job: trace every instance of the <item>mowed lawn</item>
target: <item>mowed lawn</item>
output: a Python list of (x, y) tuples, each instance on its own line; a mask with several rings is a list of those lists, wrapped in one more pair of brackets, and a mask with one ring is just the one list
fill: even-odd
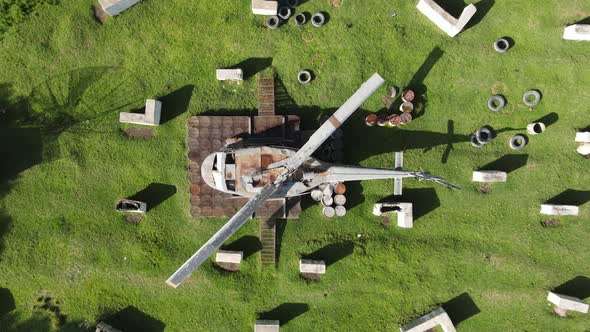
[[(146, 0), (102, 25), (95, 21), (90, 0), (62, 0), (59, 5), (43, 7), (4, 34), (0, 43), (0, 106), (8, 110), (0, 119), (0, 331), (78, 331), (80, 323), (118, 317), (145, 331), (249, 331), (258, 314), (275, 310), (286, 323), (280, 329), (287, 331), (391, 331), (450, 300), (459, 331), (589, 331), (590, 315), (556, 316), (546, 300), (547, 292), (577, 277), (590, 277), (590, 246), (589, 161), (576, 153), (575, 131), (590, 126), (590, 43), (563, 41), (563, 28), (590, 16), (588, 1), (491, 1), (482, 6), (477, 24), (451, 39), (415, 9), (416, 1), (345, 1), (335, 9), (329, 0), (306, 0), (296, 11), (326, 12), (330, 18), (324, 27), (285, 25), (273, 32), (264, 26), (264, 17), (251, 15), (249, 0), (194, 1), (190, 0)], [(163, 282), (228, 220), (191, 218), (187, 169), (187, 120), (192, 114), (254, 114), (257, 106), (255, 75), (238, 85), (215, 81), (215, 70), (255, 58), (254, 64), (271, 62), (283, 95), (276, 105), (279, 113), (300, 115), (307, 129), (318, 127), (321, 114), (335, 110), (376, 71), (387, 81), (345, 125), (347, 162), (364, 166), (393, 168), (395, 150), (405, 149), (405, 169), (430, 171), (463, 188), (456, 192), (432, 183), (406, 180), (403, 187), (419, 215), (412, 230), (384, 224), (370, 213), (374, 203), (393, 193), (393, 181), (376, 181), (350, 185), (352, 203), (345, 218), (324, 219), (319, 206), (308, 203), (299, 220), (283, 223), (278, 268), (261, 268), (258, 253), (245, 259), (238, 274), (222, 274), (208, 261), (176, 290)], [(411, 86), (422, 94), (416, 120), (402, 128), (366, 128), (362, 122), (367, 113), (383, 110), (382, 98), (391, 86)], [(154, 129), (157, 137), (144, 140), (131, 140), (122, 135), (117, 113), (141, 108), (148, 97), (165, 99), (164, 112), (169, 121)], [(114, 209), (115, 200), (142, 191), (153, 182), (177, 187), (175, 194), (151, 210), (141, 225), (130, 225)], [(490, 194), (480, 194), (471, 179), (471, 172), (508, 154), (527, 163), (509, 174), (507, 183), (493, 185)], [(556, 227), (541, 227), (540, 204), (569, 190), (568, 199), (582, 203), (579, 217), (562, 217)], [(330, 245), (333, 262), (319, 282), (306, 283), (298, 275), (298, 258)], [(529, 136), (529, 145), (519, 153), (509, 149), (508, 140), (515, 133), (524, 133), (527, 124), (546, 115), (554, 121), (541, 136)], [(487, 124), (499, 133), (492, 143), (479, 149), (470, 146), (469, 135)], [(496, 93), (506, 96), (509, 105), (499, 113), (487, 110), (487, 98)], [(541, 103), (532, 109), (523, 105), (522, 94), (536, 88), (544, 94)], [(504, 55), (493, 50), (495, 38), (510, 36), (516, 45)], [(229, 241), (258, 233), (258, 221), (251, 220)], [(300, 85), (295, 78), (301, 69), (312, 69), (316, 78), (310, 85)]]

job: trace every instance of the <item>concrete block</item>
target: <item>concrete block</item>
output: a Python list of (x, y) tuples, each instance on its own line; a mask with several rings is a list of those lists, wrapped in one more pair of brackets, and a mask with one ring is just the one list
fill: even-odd
[(219, 250), (216, 254), (216, 262), (221, 263), (231, 263), (240, 264), (243, 258), (243, 252), (241, 251), (231, 251)]
[(556, 305), (560, 310), (562, 308), (561, 313), (565, 314), (566, 311), (574, 311), (582, 313), (588, 313), (590, 305), (577, 298), (569, 296), (554, 293), (549, 291), (547, 298), (548, 301)]
[(590, 143), (590, 132), (577, 132), (575, 138), (575, 142), (580, 143)]
[(578, 216), (579, 212), (579, 206), (565, 205), (542, 204), (540, 213), (546, 215), (564, 215)]
[(281, 323), (277, 320), (256, 320), (255, 322), (255, 326), (254, 331), (257, 332), (279, 332), (280, 324)]
[(278, 1), (262, 0), (252, 0), (252, 10), (253, 14), (258, 15), (274, 16), (277, 15), (278, 11)]
[(147, 211), (147, 204), (144, 202), (126, 199), (122, 199), (117, 202), (116, 207), (116, 211), (122, 212), (135, 213), (146, 213)]
[(319, 261), (304, 259), (300, 259), (300, 273), (324, 274), (326, 273), (326, 266), (324, 261)]
[(576, 24), (566, 27), (564, 30), (563, 39), (569, 40), (580, 41), (590, 41), (590, 24)]
[(373, 214), (379, 216), (384, 216), (389, 214), (396, 213), (397, 215), (397, 223), (398, 227), (405, 228), (413, 228), (413, 203), (406, 203), (392, 202), (390, 203), (379, 203), (375, 204), (373, 210)]
[(472, 175), (472, 181), (475, 182), (482, 182), (486, 183), (497, 182), (506, 182), (507, 180), (507, 174), (506, 172), (498, 171), (493, 171), (490, 170), (486, 171), (474, 171)]
[(584, 156), (586, 156), (590, 155), (590, 143), (582, 143), (577, 149), (576, 151), (580, 154)]
[(99, 0), (99, 3), (104, 11), (110, 16), (116, 16), (142, 0)]
[(243, 80), (243, 73), (242, 69), (217, 69), (216, 72), (216, 76), (217, 80), (225, 81), (226, 80)]
[(453, 37), (463, 30), (463, 29), (476, 12), (477, 10), (475, 6), (471, 4), (465, 7), (459, 19), (454, 18), (434, 1), (432, 0), (420, 0), (417, 6), (417, 9), (441, 29), (450, 36)]
[(425, 332), (440, 326), (444, 332), (457, 332), (453, 324), (448, 315), (442, 307), (439, 308), (430, 313), (418, 318), (411, 322), (405, 325), (400, 328), (400, 332)]
[(152, 99), (146, 99), (145, 114), (135, 113), (120, 112), (119, 122), (123, 123), (129, 123), (143, 125), (158, 126), (160, 122), (162, 103), (159, 101)]

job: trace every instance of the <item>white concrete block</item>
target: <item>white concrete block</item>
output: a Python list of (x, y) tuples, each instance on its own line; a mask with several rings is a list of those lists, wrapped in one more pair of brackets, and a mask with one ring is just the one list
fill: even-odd
[(216, 72), (216, 76), (217, 80), (222, 80), (220, 81), (229, 80), (243, 80), (243, 73), (242, 69), (217, 69)]
[(558, 294), (549, 291), (548, 295), (547, 300), (552, 303), (556, 305), (559, 309), (574, 311), (584, 313), (588, 313), (590, 305), (577, 298), (569, 296)]
[(121, 112), (119, 120), (122, 123), (129, 123), (143, 125), (158, 126), (160, 122), (162, 103), (159, 101), (151, 99), (146, 100), (145, 114)]
[(566, 27), (564, 30), (563, 39), (569, 40), (580, 41), (590, 41), (590, 25), (586, 24), (577, 24)]
[(417, 6), (417, 9), (441, 29), (450, 36), (453, 37), (463, 30), (463, 29), (476, 12), (477, 8), (472, 4), (465, 7), (459, 19), (454, 18), (435, 2), (432, 0), (420, 0)]
[(300, 259), (300, 273), (324, 274), (326, 273), (326, 266), (324, 261), (319, 261), (304, 259)]
[(590, 132), (577, 132), (575, 138), (575, 142), (580, 143), (590, 143)]
[(576, 151), (580, 154), (584, 156), (590, 155), (590, 143), (583, 143), (578, 147)]
[(579, 213), (579, 206), (564, 205), (542, 204), (540, 213), (546, 215), (566, 215), (577, 216)]
[(241, 251), (231, 251), (219, 250), (216, 254), (216, 262), (221, 263), (231, 263), (240, 264), (243, 258), (243, 252)]
[(116, 16), (142, 0), (99, 0), (99, 3), (104, 11), (110, 16)]
[(277, 15), (278, 11), (278, 1), (262, 0), (252, 0), (252, 10), (253, 14), (270, 16)]
[(475, 182), (482, 182), (486, 183), (497, 182), (506, 182), (507, 180), (507, 172), (487, 170), (489, 171), (474, 171), (472, 175), (472, 181)]
[(398, 227), (405, 228), (413, 228), (413, 203), (405, 203), (393, 202), (391, 203), (378, 203), (374, 205), (373, 214), (379, 216), (383, 216), (394, 213), (397, 214), (397, 223)]
[(442, 307), (439, 308), (430, 313), (418, 318), (411, 322), (405, 325), (400, 328), (400, 332), (424, 332), (434, 328), (440, 326), (444, 332), (457, 332), (453, 324), (448, 315)]
[(255, 326), (254, 331), (257, 332), (279, 332), (280, 324), (281, 323), (277, 320), (256, 320), (255, 322)]

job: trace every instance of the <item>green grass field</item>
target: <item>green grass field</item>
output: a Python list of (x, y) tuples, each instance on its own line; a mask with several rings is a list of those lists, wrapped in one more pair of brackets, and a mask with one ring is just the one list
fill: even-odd
[[(456, 37), (448, 37), (415, 9), (416, 1), (344, 0), (341, 7), (333, 8), (328, 0), (306, 0), (297, 11), (329, 13), (329, 20), (324, 27), (286, 25), (273, 31), (264, 27), (264, 17), (251, 15), (249, 1), (146, 0), (102, 25), (94, 19), (91, 0), (62, 0), (60, 4), (42, 6), (6, 31), (0, 40), (0, 106), (8, 110), (0, 119), (0, 331), (79, 331), (83, 320), (93, 324), (116, 313), (137, 325), (132, 331), (251, 331), (257, 315), (285, 304), (280, 312), (284, 331), (390, 331), (452, 299), (455, 317), (469, 317), (458, 324), (459, 331), (590, 331), (590, 316), (574, 313), (565, 319), (556, 316), (546, 300), (547, 292), (577, 276), (590, 277), (590, 204), (583, 204), (579, 217), (563, 217), (557, 227), (541, 227), (540, 204), (567, 190), (576, 191), (568, 198), (585, 202), (589, 188), (588, 161), (576, 153), (575, 131), (590, 125), (590, 43), (563, 41), (563, 28), (590, 16), (587, 0), (548, 1), (498, 0), (475, 15), (478, 23)], [(321, 114), (335, 110), (375, 71), (387, 81), (345, 125), (347, 162), (364, 166), (393, 168), (394, 151), (405, 148), (405, 169), (425, 169), (464, 188), (456, 192), (431, 183), (405, 180), (405, 189), (422, 215), (410, 231), (384, 224), (370, 213), (375, 202), (392, 194), (393, 181), (363, 182), (352, 187), (359, 201), (343, 219), (322, 219), (319, 205), (309, 206), (298, 220), (283, 224), (278, 268), (262, 270), (258, 253), (246, 259), (239, 274), (222, 274), (207, 262), (176, 290), (163, 282), (228, 219), (195, 219), (190, 216), (186, 134), (188, 116), (200, 114), (254, 114), (256, 107), (256, 76), (239, 85), (216, 82), (214, 69), (234, 65), (250, 58), (271, 59), (284, 95), (277, 105), (279, 113), (300, 115), (306, 128), (318, 127)], [(391, 85), (412, 87), (425, 94), (416, 119), (404, 128), (366, 128), (362, 118), (383, 108), (381, 100)], [(122, 135), (117, 113), (139, 108), (150, 97), (165, 97), (180, 114), (156, 129), (156, 138), (132, 141)], [(129, 225), (113, 208), (116, 199), (133, 195), (153, 182), (176, 186), (176, 193), (149, 212), (141, 225)], [(527, 154), (527, 164), (509, 174), (508, 183), (494, 185), (490, 194), (479, 194), (470, 172), (507, 154)], [(332, 244), (337, 244), (334, 256), (351, 247), (353, 253), (330, 265), (320, 282), (307, 283), (298, 276), (299, 257)], [(529, 123), (547, 115), (557, 120), (543, 135), (531, 136), (529, 146), (517, 153), (508, 148), (508, 139)], [(498, 131), (498, 137), (480, 150), (469, 145), (469, 135), (486, 124)], [(509, 105), (497, 114), (486, 109), (487, 99), (496, 92), (506, 96)], [(542, 103), (531, 109), (522, 104), (522, 93), (533, 88), (543, 92)], [(495, 39), (509, 35), (517, 44), (505, 54), (497, 54), (492, 46)], [(301, 69), (312, 69), (317, 79), (302, 87), (295, 78)], [(231, 239), (258, 234), (257, 220), (251, 220)]]

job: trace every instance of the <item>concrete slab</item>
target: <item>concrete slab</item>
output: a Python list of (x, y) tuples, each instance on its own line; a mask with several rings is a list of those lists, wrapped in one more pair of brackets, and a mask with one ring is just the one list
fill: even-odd
[(300, 259), (300, 273), (326, 274), (326, 266), (324, 261), (319, 261), (304, 259)]
[(442, 307), (439, 308), (430, 313), (420, 317), (409, 323), (405, 325), (400, 328), (400, 332), (425, 332), (440, 326), (444, 332), (457, 332), (453, 324), (448, 315)]
[(229, 263), (240, 264), (243, 258), (243, 252), (241, 251), (231, 251), (219, 250), (216, 254), (216, 262), (221, 263)]
[(507, 180), (507, 173), (505, 172), (499, 171), (487, 170), (485, 171), (474, 171), (472, 175), (472, 181), (475, 182), (482, 182), (486, 183), (499, 182), (506, 182)]
[(280, 324), (281, 323), (277, 320), (256, 320), (255, 322), (255, 326), (254, 331), (257, 332), (279, 332)]
[(540, 213), (544, 215), (557, 215), (568, 216), (566, 215), (574, 216), (578, 216), (579, 212), (579, 206), (565, 205), (542, 204)]
[(152, 99), (146, 99), (145, 114), (137, 113), (133, 113), (121, 112), (120, 114), (119, 121), (122, 123), (129, 123), (134, 124), (154, 126), (158, 126), (160, 122), (161, 114), (162, 103), (160, 101)]
[(122, 12), (141, 1), (142, 0), (99, 0), (99, 3), (104, 11), (110, 16), (114, 16), (118, 15)]
[(582, 41), (590, 41), (590, 25), (586, 24), (577, 24), (566, 27), (564, 30), (563, 39), (567, 40)]
[(575, 297), (558, 294), (549, 291), (547, 298), (548, 301), (556, 305), (560, 309), (562, 309), (562, 313), (565, 314), (564, 310), (565, 311), (574, 311), (582, 313), (588, 313), (590, 305)]
[(270, 16), (277, 15), (278, 11), (278, 2), (276, 1), (264, 0), (252, 0), (252, 10), (253, 14), (258, 15), (263, 15)]
[(243, 73), (242, 69), (217, 69), (216, 72), (216, 79), (219, 80), (223, 81), (228, 80), (239, 80), (239, 81), (243, 80)]
[(471, 4), (465, 7), (459, 19), (454, 18), (434, 1), (432, 0), (420, 0), (417, 6), (417, 9), (441, 29), (450, 36), (453, 37), (462, 31), (471, 18), (473, 17), (477, 10), (475, 6)]
[(580, 143), (590, 143), (590, 132), (577, 132), (575, 138), (575, 142)]

